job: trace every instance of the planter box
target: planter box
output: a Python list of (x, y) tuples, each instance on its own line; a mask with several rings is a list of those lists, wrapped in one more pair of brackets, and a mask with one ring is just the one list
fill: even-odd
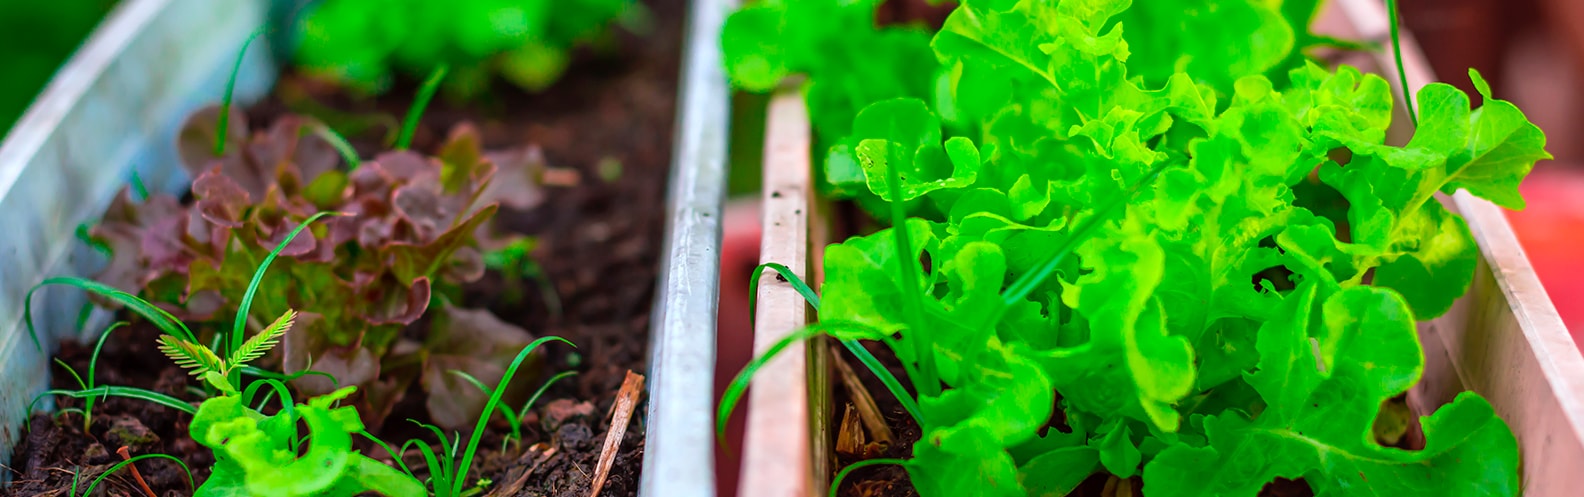
[[(1444, 317), (1419, 324), (1426, 359), (1424, 380), (1409, 392), (1409, 405), (1417, 414), (1426, 415), (1467, 389), (1477, 392), (1489, 400), (1515, 433), (1520, 447), (1523, 495), (1531, 497), (1575, 497), (1584, 486), (1584, 395), (1584, 360), (1538, 280), (1500, 207), (1461, 191), (1441, 200), (1465, 218), (1479, 245), (1481, 258), (1471, 289)], [(795, 346), (757, 373), (749, 398), (740, 495), (808, 496), (824, 494), (830, 483), (833, 435), (826, 427), (833, 423), (829, 395), (835, 373), (823, 362), (822, 339), (800, 348)], [(799, 93), (783, 92), (771, 103), (765, 150), (764, 262), (779, 262), (819, 282), (819, 263), (808, 261), (822, 252), (825, 239), (848, 235), (826, 233), (816, 218), (812, 232), (804, 215), (819, 206), (805, 193), (813, 191), (807, 142), (808, 126)], [(1383, 43), (1388, 50), (1378, 54), (1346, 53), (1344, 62), (1380, 72), (1395, 86), (1398, 82), (1390, 51), (1389, 18), (1381, 0), (1334, 0), (1316, 27), (1327, 34)], [(757, 290), (761, 305), (755, 331), (756, 350), (761, 350), (803, 324), (803, 303), (785, 282), (763, 277)], [(1413, 91), (1435, 79), (1416, 44), (1403, 35), (1405, 64)], [(1404, 143), (1412, 129), (1393, 128), (1389, 141)], [(1406, 112), (1399, 107), (1397, 123), (1407, 123)], [(809, 238), (823, 240), (810, 247)]]
[[(73, 236), (80, 225), (96, 220), (133, 173), (152, 189), (179, 193), (189, 180), (177, 165), (176, 131), (189, 112), (220, 100), (240, 50), (251, 33), (300, 2), (287, 0), (124, 0), (78, 51), (0, 145), (0, 223), (9, 235), (0, 238), (0, 379), (0, 463), (9, 463), (31, 400), (49, 384), (48, 355), (38, 353), (22, 322), (27, 292), (46, 277), (94, 274), (104, 259)], [(720, 24), (735, 3), (728, 0), (691, 1), (667, 208), (667, 228), (652, 322), (648, 382), (647, 437), (641, 496), (713, 496), (711, 426), (715, 315), (719, 266), (720, 222), (724, 192), (728, 94), (716, 46)], [(87, 300), (81, 290), (50, 287), (33, 296), (33, 316), (45, 349), (107, 322), (110, 313), (96, 310), (84, 328), (76, 321)], [(244, 56), (235, 92), (237, 102), (256, 101), (268, 93), (278, 73), (266, 38), (260, 38)]]

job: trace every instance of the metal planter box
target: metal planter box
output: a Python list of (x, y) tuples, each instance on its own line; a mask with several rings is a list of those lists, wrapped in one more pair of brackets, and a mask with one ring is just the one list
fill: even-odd
[[(152, 189), (180, 192), (188, 180), (177, 165), (175, 134), (186, 113), (221, 99), (234, 62), (249, 36), (295, 1), (260, 0), (126, 0), (99, 26), (0, 145), (0, 225), (8, 235), (0, 238), (0, 448), (0, 462), (9, 461), (30, 401), (49, 384), (48, 356), (38, 353), (22, 322), (28, 290), (48, 276), (91, 274), (104, 261), (73, 235), (79, 226), (97, 219), (134, 172)], [(716, 45), (720, 25), (735, 2), (728, 0), (691, 1), (667, 209), (668, 225), (652, 325), (649, 395), (647, 442), (641, 496), (711, 496), (714, 492), (710, 422), (721, 217), (724, 190), (728, 95)], [(33, 315), (46, 349), (81, 332), (74, 323), (86, 300), (81, 291), (51, 288), (33, 296)], [(270, 90), (278, 71), (263, 37), (244, 54), (235, 92), (238, 102), (256, 101)]]

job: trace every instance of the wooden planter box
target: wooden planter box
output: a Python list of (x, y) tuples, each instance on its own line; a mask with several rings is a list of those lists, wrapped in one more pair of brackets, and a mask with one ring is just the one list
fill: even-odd
[[(1511, 427), (1520, 445), (1523, 495), (1531, 497), (1575, 497), (1584, 490), (1584, 360), (1538, 280), (1500, 207), (1461, 191), (1442, 200), (1465, 218), (1479, 245), (1481, 260), (1470, 291), (1443, 317), (1419, 324), (1426, 360), (1424, 380), (1409, 392), (1409, 405), (1417, 414), (1426, 415), (1467, 389), (1483, 395)], [(834, 373), (827, 363), (823, 340), (797, 347), (760, 370), (750, 391), (739, 496), (823, 496), (829, 486), (833, 414), (829, 397)], [(771, 103), (765, 146), (764, 231), (762, 261), (784, 263), (812, 282), (820, 280), (818, 257), (830, 237), (815, 214), (818, 203), (812, 200), (807, 118), (799, 92), (783, 91)], [(1381, 42), (1388, 50), (1379, 54), (1350, 54), (1346, 62), (1377, 70), (1396, 86), (1398, 81), (1390, 52), (1389, 17), (1381, 0), (1334, 0), (1316, 29), (1347, 38)], [(761, 350), (807, 322), (806, 306), (788, 284), (769, 277), (760, 280), (755, 350)], [(1405, 64), (1413, 91), (1436, 79), (1416, 43), (1403, 35)], [(1397, 128), (1393, 136), (1404, 137), (1412, 130)], [(1396, 122), (1408, 122), (1401, 108)]]
[[(189, 181), (177, 166), (176, 131), (189, 112), (221, 99), (234, 62), (250, 35), (303, 0), (123, 0), (65, 66), (0, 145), (0, 247), (0, 459), (0, 464), (9, 463), (31, 400), (49, 384), (48, 356), (38, 353), (23, 324), (24, 302), (29, 290), (47, 277), (93, 274), (105, 261), (73, 235), (79, 225), (97, 220), (134, 171), (152, 190), (181, 192)], [(721, 25), (734, 0), (693, 0), (690, 7), (667, 206), (667, 226), (651, 327), (648, 412), (641, 424), (648, 426), (640, 496), (689, 497), (714, 495), (711, 424), (715, 324), (729, 100), (717, 44)], [(50, 287), (35, 294), (32, 313), (47, 351), (65, 338), (81, 338), (75, 321), (87, 298), (80, 290)], [(276, 79), (277, 71), (266, 36), (251, 46), (241, 63), (235, 94), (238, 102), (253, 102), (266, 95)], [(89, 322), (108, 323), (109, 313), (99, 310)], [(11, 477), (11, 471), (0, 471), (0, 484)]]

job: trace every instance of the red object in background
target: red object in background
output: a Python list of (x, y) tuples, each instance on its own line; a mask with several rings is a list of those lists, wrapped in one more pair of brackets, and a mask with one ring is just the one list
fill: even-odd
[[(748, 307), (749, 281), (752, 271), (758, 266), (762, 227), (760, 205), (756, 198), (732, 201), (727, 205), (723, 221), (723, 238), (721, 254), (721, 274), (718, 315), (717, 356), (715, 378), (715, 397), (717, 404), (722, 393), (736, 375), (753, 357), (753, 329)], [(743, 433), (747, 407), (744, 401), (738, 405), (727, 427), (726, 450), (717, 445), (715, 452), (717, 492), (718, 497), (733, 497), (737, 495)]]
[(1584, 344), (1584, 298), (1584, 169), (1558, 163), (1541, 163), (1521, 185), (1520, 190), (1528, 204), (1524, 211), (1507, 211), (1507, 216), (1530, 261), (1576, 343)]

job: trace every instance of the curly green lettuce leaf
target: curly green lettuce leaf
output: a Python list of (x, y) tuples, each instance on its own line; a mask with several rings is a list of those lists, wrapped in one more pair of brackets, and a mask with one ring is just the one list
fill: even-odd
[[(965, 188), (973, 183), (982, 164), (978, 150), (968, 138), (954, 137), (942, 143), (939, 118), (919, 99), (898, 99), (876, 103), (865, 108), (856, 118), (852, 136), (847, 141), (857, 141), (856, 150), (869, 190), (885, 201), (906, 202), (937, 190)], [(903, 196), (899, 199), (891, 198), (887, 168), (896, 168), (901, 183), (898, 189)]]
[(1125, 28), (1124, 35), (1132, 49), (1128, 64), (1131, 73), (1153, 82), (1162, 82), (1176, 74), (1185, 72), (1217, 88), (1229, 88), (1233, 82), (1244, 76), (1262, 74), (1286, 60), (1296, 42), (1295, 27), (1289, 23), (1281, 10), (1286, 7), (1279, 2), (1248, 0), (1180, 0), (1175, 2), (1139, 1), (1116, 19)]
[(1385, 447), (1374, 442), (1372, 426), (1384, 402), (1415, 384), (1423, 371), (1423, 358), (1411, 312), (1400, 296), (1387, 289), (1355, 287), (1333, 293), (1317, 307), (1322, 325), (1314, 332), (1302, 324), (1309, 313), (1316, 311), (1318, 284), (1310, 283), (1293, 295), (1283, 314), (1292, 324), (1262, 330), (1260, 367), (1248, 377), (1269, 403), (1257, 414), (1230, 412), (1207, 418), (1208, 446), (1177, 445), (1166, 449), (1145, 467), (1146, 492), (1188, 496), (1253, 496), (1273, 478), (1304, 478), (1319, 496), (1370, 495), (1517, 495), (1517, 441), (1485, 400), (1468, 393), (1422, 420), (1427, 446), (1418, 452)]

